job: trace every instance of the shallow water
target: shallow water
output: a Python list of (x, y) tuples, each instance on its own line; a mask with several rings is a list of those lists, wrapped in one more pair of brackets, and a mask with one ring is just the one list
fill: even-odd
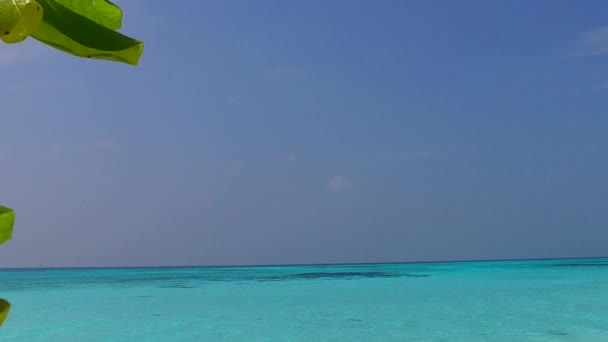
[(527, 341), (608, 341), (608, 259), (539, 260), (537, 261), (280, 267), (187, 268), (33, 270), (0, 271), (0, 296), (7, 298), (14, 304), (11, 313), (0, 332), (1, 342), (70, 342), (275, 341)]

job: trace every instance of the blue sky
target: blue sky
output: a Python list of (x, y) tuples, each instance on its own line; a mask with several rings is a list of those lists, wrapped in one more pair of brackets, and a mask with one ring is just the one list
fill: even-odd
[(604, 1), (512, 1), (506, 2), (390, 1), (206, 1), (177, 6), (167, 1), (118, 1), (125, 11), (124, 33), (146, 41), (140, 67), (74, 58), (31, 41), (17, 46), (0, 45), (1, 101), (0, 113), (0, 202), (17, 209), (18, 219), (13, 240), (0, 248), (0, 267), (262, 264), (360, 262), (593, 256), (606, 255), (608, 195), (608, 4)]

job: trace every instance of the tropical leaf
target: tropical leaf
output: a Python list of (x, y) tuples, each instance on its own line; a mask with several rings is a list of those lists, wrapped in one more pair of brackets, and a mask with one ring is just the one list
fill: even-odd
[[(79, 0), (82, 5), (77, 5), (77, 1), (63, 0), (38, 0), (44, 10), (44, 17), (42, 22), (32, 34), (33, 38), (60, 50), (80, 57), (102, 59), (127, 63), (133, 65), (137, 65), (143, 52), (143, 42), (126, 36), (109, 27), (120, 26), (121, 13), (116, 12), (115, 5), (107, 1), (95, 0), (96, 6), (90, 1)], [(98, 6), (106, 15), (94, 15), (90, 18), (86, 17), (88, 11), (93, 11)], [(63, 2), (86, 15), (83, 15), (60, 3)], [(88, 7), (83, 4), (88, 3)]]
[(0, 35), (5, 35), (9, 33), (11, 29), (15, 26), (20, 19), (21, 18), (21, 14), (16, 3), (12, 1), (0, 0)]
[(43, 18), (43, 9), (39, 3), (35, 1), (30, 1), (19, 7), (15, 6), (19, 11), (20, 15), (16, 24), (8, 29), (8, 27), (3, 30), (1, 34), (1, 39), (6, 43), (12, 44), (22, 42), (37, 29)]
[(11, 306), (10, 307), (10, 303), (5, 300), (0, 298), (0, 327), (3, 324), (7, 316)]
[(120, 29), (122, 25), (122, 19), (123, 13), (120, 7), (110, 1), (104, 0), (55, 0), (55, 1), (76, 13), (96, 22), (97, 23), (111, 29), (116, 30)]
[(11, 239), (12, 235), (13, 227), (15, 219), (15, 215), (13, 210), (0, 205), (0, 244), (1, 244)]

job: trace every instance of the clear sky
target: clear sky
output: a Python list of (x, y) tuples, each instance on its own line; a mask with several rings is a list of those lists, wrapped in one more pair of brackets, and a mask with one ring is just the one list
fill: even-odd
[(303, 1), (121, 1), (116, 1), (125, 11), (124, 33), (146, 41), (140, 67), (75, 58), (32, 41), (16, 46), (0, 45), (0, 202), (16, 209), (18, 217), (13, 240), (0, 247), (0, 267), (261, 264), (401, 261), (597, 256), (608, 253), (608, 1), (484, 1), (313, 0)]

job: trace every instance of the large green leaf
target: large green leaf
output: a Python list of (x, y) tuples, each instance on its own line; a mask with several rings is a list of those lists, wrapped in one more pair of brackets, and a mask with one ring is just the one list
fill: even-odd
[(43, 10), (40, 4), (32, 0), (0, 0), (0, 39), (6, 43), (11, 44), (22, 42), (34, 31), (42, 20), (43, 14)]
[(11, 239), (12, 235), (13, 227), (15, 219), (14, 210), (10, 209), (0, 205), (0, 244), (1, 244)]
[(0, 38), (6, 43), (12, 44), (22, 42), (34, 31), (35, 31), (41, 22), (43, 17), (43, 10), (40, 4), (35, 1), (27, 1), (22, 7), (17, 7), (20, 14), (20, 17), (18, 21), (13, 27), (0, 31)]
[[(33, 33), (32, 37), (42, 42), (65, 52), (81, 57), (111, 60), (137, 65), (143, 51), (143, 43), (120, 33), (76, 12), (54, 0), (38, 0), (44, 10), (43, 21)], [(109, 4), (104, 8), (109, 9)], [(83, 3), (91, 1), (81, 1)], [(100, 21), (99, 17), (95, 17)]]
[(54, 0), (57, 2), (71, 10), (100, 24), (108, 28), (115, 30), (120, 29), (122, 25), (122, 9), (110, 1), (104, 0)]
[(0, 299), (0, 326), (2, 325), (6, 318), (10, 309), (10, 303), (5, 300), (1, 298)]
[(19, 9), (16, 3), (12, 1), (6, 1), (0, 0), (0, 35), (4, 35), (12, 29), (18, 22), (21, 18), (21, 14)]

